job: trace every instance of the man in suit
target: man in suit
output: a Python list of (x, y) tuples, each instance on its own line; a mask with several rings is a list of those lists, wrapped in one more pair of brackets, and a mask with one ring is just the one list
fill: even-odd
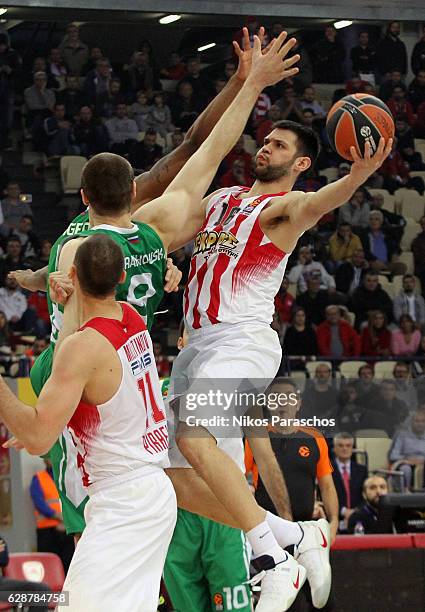
[(339, 501), (339, 532), (343, 533), (347, 531), (348, 520), (356, 507), (361, 504), (363, 500), (362, 493), (363, 483), (368, 475), (366, 467), (358, 464), (352, 459), (354, 443), (354, 438), (350, 433), (340, 432), (334, 437), (334, 452), (335, 458), (331, 461), (334, 469), (332, 474)]
[(350, 261), (344, 262), (337, 268), (335, 276), (336, 286), (337, 291), (347, 294), (351, 294), (355, 289), (361, 285), (365, 272), (369, 267), (363, 248), (355, 249)]

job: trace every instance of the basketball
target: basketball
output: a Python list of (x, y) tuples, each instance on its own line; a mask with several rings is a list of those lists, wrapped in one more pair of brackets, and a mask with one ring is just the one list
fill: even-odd
[(350, 151), (350, 147), (354, 146), (359, 154), (363, 157), (366, 142), (370, 143), (372, 155), (376, 152), (381, 137), (384, 137), (386, 141), (394, 136), (395, 127), (393, 117), (390, 110), (383, 101), (369, 94), (360, 93), (346, 96), (334, 104), (328, 113), (326, 126), (331, 145), (336, 152), (346, 160), (353, 161)]

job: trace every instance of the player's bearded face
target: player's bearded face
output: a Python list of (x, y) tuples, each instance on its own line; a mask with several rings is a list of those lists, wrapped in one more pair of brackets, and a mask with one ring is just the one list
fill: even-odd
[(267, 158), (262, 155), (260, 150), (255, 158), (254, 173), (255, 178), (263, 182), (272, 182), (286, 176), (290, 175), (296, 156), (286, 162), (275, 165), (270, 162)]

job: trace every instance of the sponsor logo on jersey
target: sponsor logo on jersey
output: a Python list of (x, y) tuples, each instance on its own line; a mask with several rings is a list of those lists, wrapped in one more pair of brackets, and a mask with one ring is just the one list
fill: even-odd
[(152, 362), (152, 358), (150, 352), (148, 351), (131, 362), (130, 364), (133, 376), (137, 376), (144, 370), (150, 366)]
[(139, 256), (133, 255), (124, 257), (124, 262), (126, 270), (133, 267), (140, 267), (141, 265), (152, 264), (156, 262), (167, 258), (163, 248), (159, 248), (152, 251)]
[(310, 448), (307, 446), (300, 446), (298, 450), (299, 455), (302, 457), (309, 457), (310, 455)]
[(143, 332), (129, 339), (126, 344), (123, 345), (123, 348), (128, 361), (131, 363), (144, 356), (146, 352), (150, 352), (149, 345), (146, 336), (148, 332)]
[(216, 251), (220, 253), (225, 253), (236, 258), (237, 254), (233, 252), (239, 241), (231, 232), (221, 231), (222, 232), (210, 231), (201, 231), (197, 235), (194, 242), (194, 247), (193, 256), (204, 253), (208, 254)]
[(70, 224), (63, 234), (65, 236), (72, 236), (79, 233), (87, 231), (90, 229), (90, 225), (89, 221), (85, 221), (87, 222), (74, 222), (70, 223)]
[(261, 204), (264, 199), (264, 197), (260, 197), (240, 211), (243, 214), (247, 215), (253, 212), (258, 205)]
[(218, 611), (222, 611), (224, 610), (223, 601), (223, 597), (221, 593), (215, 593), (213, 597), (213, 601), (215, 606), (215, 610)]

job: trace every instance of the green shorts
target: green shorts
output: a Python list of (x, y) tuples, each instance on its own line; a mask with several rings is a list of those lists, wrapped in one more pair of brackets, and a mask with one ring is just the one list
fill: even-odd
[[(66, 447), (59, 439), (50, 450), (48, 454), (51, 459), (54, 479), (60, 498), (65, 529), (68, 534), (80, 533), (85, 529), (84, 510), (88, 497), (77, 507), (69, 499), (66, 494), (64, 482), (64, 471), (66, 468)], [(33, 390), (38, 397), (43, 387), (50, 376), (52, 368), (54, 347), (51, 344), (36, 360), (30, 372), (30, 378)]]
[(249, 564), (244, 533), (240, 530), (228, 527), (182, 509), (178, 509), (178, 519), (168, 551), (164, 571), (165, 584), (174, 608), (175, 612), (210, 612), (238, 610), (244, 612), (250, 612), (252, 608), (250, 588), (246, 583), (249, 578)]

